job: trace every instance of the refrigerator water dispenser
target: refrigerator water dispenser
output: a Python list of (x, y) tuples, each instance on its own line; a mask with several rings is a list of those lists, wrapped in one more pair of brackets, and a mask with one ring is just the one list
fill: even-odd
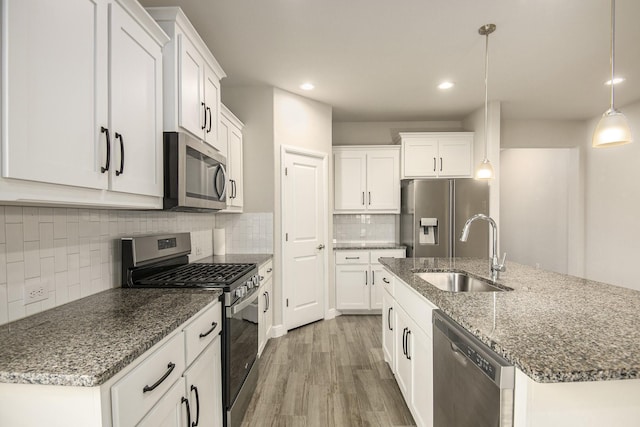
[(419, 243), (423, 245), (426, 244), (437, 244), (438, 222), (438, 218), (420, 218), (420, 226), (421, 230), (419, 236)]

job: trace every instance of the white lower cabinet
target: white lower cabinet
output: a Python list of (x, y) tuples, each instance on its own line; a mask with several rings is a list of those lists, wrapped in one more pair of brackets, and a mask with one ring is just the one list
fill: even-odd
[(179, 378), (169, 390), (158, 402), (155, 406), (137, 425), (139, 427), (173, 427), (178, 426), (191, 427), (187, 419), (187, 400), (184, 396), (184, 392), (185, 382), (184, 378)]
[(273, 295), (273, 262), (270, 260), (260, 266), (259, 271), (260, 284), (258, 306), (258, 356), (260, 356), (272, 334), (273, 320), (273, 311), (272, 307)]
[(383, 281), (387, 274), (381, 264), (377, 263), (379, 257), (388, 257), (405, 258), (405, 249), (388, 249), (386, 250), (351, 250), (335, 251), (336, 309), (341, 310), (383, 310)]
[(383, 298), (384, 309), (382, 318), (383, 336), (382, 334), (384, 356), (395, 375), (396, 380), (417, 425), (431, 427), (433, 423), (433, 358), (431, 324), (431, 316), (434, 306), (419, 296), (403, 282), (396, 280), (387, 288), (392, 292), (385, 291)]
[(221, 339), (218, 335), (217, 337), (198, 358), (184, 374), (185, 386), (184, 392), (190, 402), (191, 418), (192, 423), (198, 426), (222, 426), (222, 421), (221, 368), (220, 364), (221, 356)]

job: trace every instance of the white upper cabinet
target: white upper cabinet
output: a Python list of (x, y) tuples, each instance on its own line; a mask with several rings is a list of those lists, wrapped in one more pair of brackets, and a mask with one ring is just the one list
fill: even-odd
[(162, 49), (135, 20), (115, 2), (111, 9), (111, 85), (110, 89), (112, 142), (112, 190), (158, 196), (163, 196), (162, 133), (162, 107), (156, 96), (162, 92)]
[(220, 80), (226, 76), (218, 62), (182, 11), (179, 7), (154, 7), (146, 9), (171, 38), (164, 49), (164, 131), (186, 131), (209, 144), (219, 151), (225, 151), (225, 143), (219, 139), (218, 129), (220, 118)]
[[(3, 4), (2, 24), (4, 35), (2, 39), (3, 62), (2, 113), (5, 119), (2, 124), (2, 201), (106, 205), (124, 207), (159, 207), (162, 194), (162, 172), (161, 155), (162, 133), (161, 113), (162, 47), (169, 39), (138, 3), (132, 0), (64, 0), (53, 2), (42, 0), (5, 0)], [(111, 193), (120, 192), (155, 197), (149, 200)], [(109, 192), (91, 192), (82, 189), (109, 190)], [(37, 183), (56, 184), (47, 186)]]
[(228, 212), (241, 213), (243, 210), (243, 138), (242, 133), (243, 123), (222, 104), (220, 119), (220, 135), (225, 139), (221, 139), (221, 143), (226, 146), (227, 166), (227, 185), (226, 189), (227, 201), (227, 207), (223, 212)]
[(473, 132), (411, 132), (409, 133), (400, 133), (401, 147), (402, 179), (428, 178), (472, 177), (473, 149)]
[(395, 146), (353, 146), (349, 147), (334, 147), (334, 213), (356, 213), (360, 212), (377, 213), (398, 213), (400, 209), (400, 180), (399, 147)]

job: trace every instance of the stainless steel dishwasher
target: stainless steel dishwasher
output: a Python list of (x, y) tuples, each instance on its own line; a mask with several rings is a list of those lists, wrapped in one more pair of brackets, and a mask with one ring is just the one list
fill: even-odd
[(434, 427), (513, 427), (513, 397), (515, 370), (510, 363), (498, 355), (439, 310), (435, 310), (433, 315)]

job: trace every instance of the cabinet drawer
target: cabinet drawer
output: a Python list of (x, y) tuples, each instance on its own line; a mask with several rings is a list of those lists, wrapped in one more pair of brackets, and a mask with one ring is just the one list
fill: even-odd
[(208, 308), (200, 315), (184, 328), (184, 333), (186, 353), (186, 366), (189, 366), (206, 347), (217, 337), (221, 330), (221, 308), (222, 304), (218, 302), (213, 306)]
[(273, 262), (274, 261), (270, 260), (260, 266), (259, 270), (260, 282), (260, 286), (265, 283), (272, 277), (273, 273)]
[(382, 275), (381, 279), (384, 289), (392, 296), (394, 296), (394, 292), (395, 282), (394, 276), (388, 271), (385, 269), (382, 270)]
[(387, 250), (372, 250), (370, 253), (370, 262), (373, 264), (377, 264), (379, 263), (378, 259), (382, 257), (405, 258), (405, 249), (389, 249)]
[(348, 251), (335, 251), (335, 260), (336, 264), (369, 264), (369, 251), (350, 250)]
[(182, 333), (178, 333), (163, 345), (140, 362), (132, 371), (111, 387), (113, 422), (115, 427), (135, 425), (160, 399), (182, 374), (185, 368), (185, 364)]
[(401, 280), (396, 280), (394, 287), (394, 295), (397, 305), (401, 306), (411, 319), (430, 337), (432, 336), (432, 311), (437, 308), (436, 306), (417, 293), (417, 292)]

